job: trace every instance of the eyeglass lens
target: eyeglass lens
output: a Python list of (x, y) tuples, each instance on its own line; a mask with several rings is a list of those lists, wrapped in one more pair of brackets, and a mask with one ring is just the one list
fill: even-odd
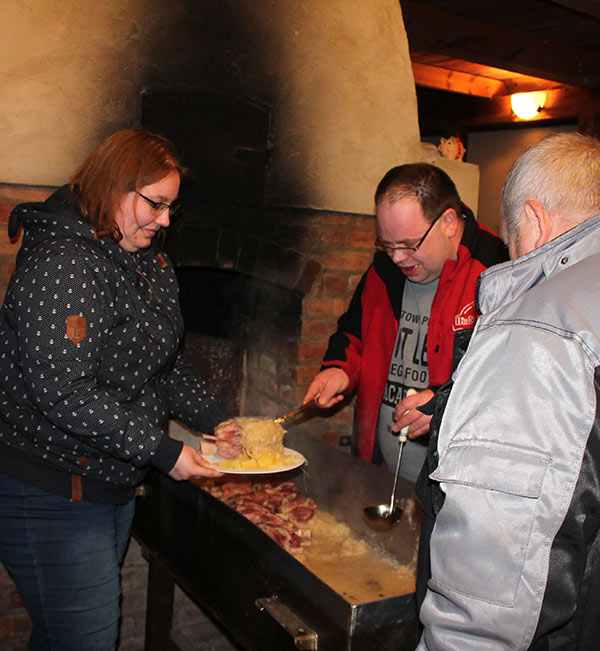
[(150, 205), (153, 210), (160, 211), (164, 211), (168, 210), (172, 216), (178, 209), (180, 205), (176, 199), (172, 204), (168, 204), (164, 202), (157, 202), (151, 199), (140, 192), (136, 191), (136, 193)]
[(413, 246), (392, 246), (384, 244), (381, 240), (377, 239), (374, 246), (379, 250), (383, 251), (391, 255), (396, 251), (408, 250), (413, 251), (417, 251), (421, 246), (433, 227), (446, 211), (448, 209), (444, 209), (433, 221), (419, 241)]

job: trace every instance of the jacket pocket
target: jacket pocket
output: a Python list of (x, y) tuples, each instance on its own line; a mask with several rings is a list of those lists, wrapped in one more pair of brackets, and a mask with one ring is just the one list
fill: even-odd
[(442, 484), (447, 497), (437, 519), (432, 541), (432, 581), (445, 589), (488, 602), (505, 606), (514, 606), (523, 566), (529, 547), (538, 499), (541, 493), (544, 479), (551, 458), (546, 454), (491, 442), (470, 440), (452, 442), (431, 477)]

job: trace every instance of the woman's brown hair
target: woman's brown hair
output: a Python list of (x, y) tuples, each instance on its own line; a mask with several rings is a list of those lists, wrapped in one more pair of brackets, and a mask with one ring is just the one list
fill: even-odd
[(122, 236), (115, 222), (115, 215), (120, 202), (125, 194), (158, 181), (175, 170), (181, 177), (188, 172), (178, 158), (172, 144), (162, 136), (138, 129), (128, 129), (117, 132), (109, 137), (90, 153), (82, 165), (74, 174), (69, 183), (72, 195), (78, 200), (84, 217), (93, 227), (98, 238), (110, 238), (118, 242)]

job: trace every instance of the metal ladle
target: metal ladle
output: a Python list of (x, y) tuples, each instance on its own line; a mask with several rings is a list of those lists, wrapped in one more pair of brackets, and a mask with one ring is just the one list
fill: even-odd
[[(399, 452), (397, 460), (392, 491), (389, 505), (383, 504), (375, 506), (364, 507), (363, 514), (368, 526), (376, 530), (387, 530), (394, 526), (399, 520), (402, 514), (402, 509), (399, 507), (395, 507), (395, 498), (398, 479), (404, 445), (407, 439), (408, 426), (405, 426), (399, 433)], [(406, 396), (415, 394), (417, 390), (409, 389), (406, 394)]]

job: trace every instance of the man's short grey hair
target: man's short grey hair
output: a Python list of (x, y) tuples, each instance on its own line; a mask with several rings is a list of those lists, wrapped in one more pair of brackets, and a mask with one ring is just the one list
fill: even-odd
[(509, 234), (518, 235), (525, 202), (530, 199), (541, 204), (551, 216), (570, 222), (575, 225), (595, 215), (600, 213), (600, 140), (577, 133), (560, 133), (549, 136), (530, 146), (514, 163), (506, 179), (502, 192), (501, 215)]

